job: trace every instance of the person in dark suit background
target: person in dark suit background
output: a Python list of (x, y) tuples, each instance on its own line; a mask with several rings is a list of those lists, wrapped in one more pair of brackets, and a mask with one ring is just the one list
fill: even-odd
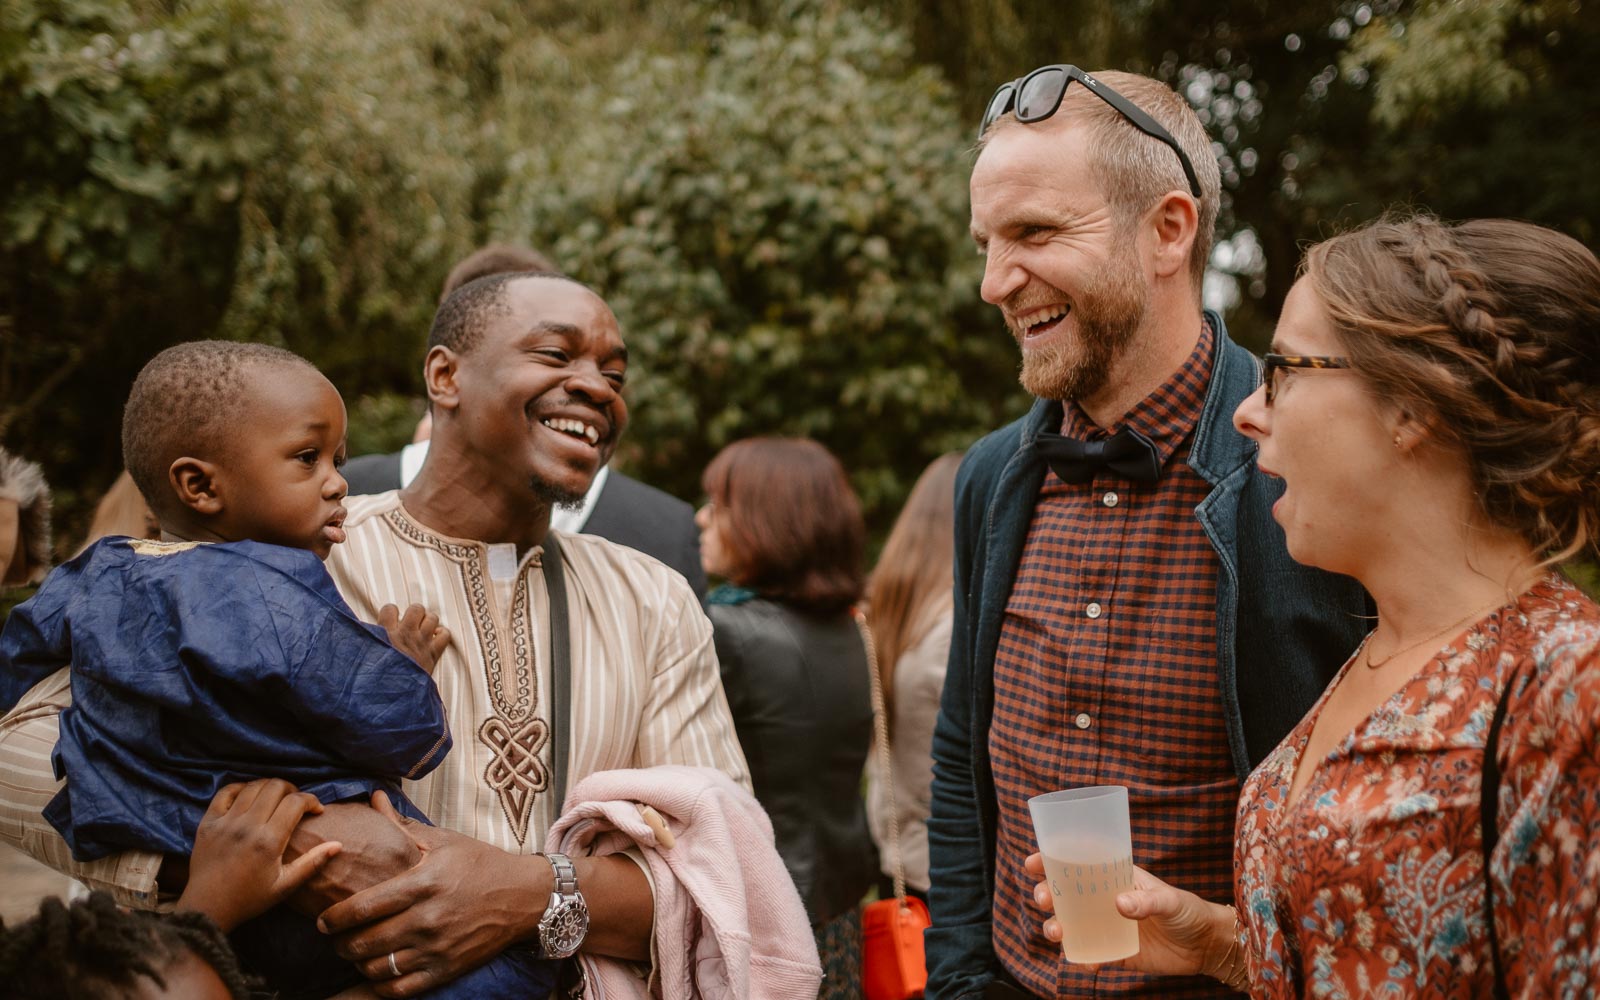
[[(591, 533), (648, 554), (681, 573), (703, 602), (706, 591), (706, 577), (701, 563), (699, 534), (692, 505), (610, 468), (602, 466), (580, 508), (572, 510), (558, 508), (552, 512), (551, 526), (558, 531)], [(431, 420), (426, 413), (419, 423), (414, 441), (398, 452), (360, 456), (350, 459), (342, 469), (351, 495), (375, 494), (404, 487), (420, 468), (427, 451)], [(487, 245), (460, 261), (447, 276), (440, 302), (461, 285), (488, 275), (509, 272), (561, 274), (549, 259), (532, 249), (509, 245)]]

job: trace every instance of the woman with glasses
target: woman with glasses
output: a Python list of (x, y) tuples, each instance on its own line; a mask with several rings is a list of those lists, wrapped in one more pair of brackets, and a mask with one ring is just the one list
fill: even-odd
[(825, 975), (820, 996), (826, 1000), (856, 1000), (860, 995), (861, 924), (857, 904), (875, 880), (876, 860), (861, 793), (861, 779), (873, 732), (866, 649), (849, 610), (862, 594), (865, 529), (859, 503), (838, 460), (814, 440), (754, 437), (727, 445), (711, 462), (701, 480), (709, 502), (697, 513), (704, 569), (727, 582), (708, 594), (708, 610), (729, 707), (750, 768), (755, 795), (771, 819), (777, 847), (811, 918)]
[(1446, 225), (1430, 218), (1381, 221), (1313, 247), (1283, 309), (1262, 386), (1238, 408), (1234, 424), (1259, 444), (1259, 466), (1286, 484), (1274, 511), (1296, 560), (1357, 578), (1377, 602), (1375, 626), (1310, 712), (1248, 779), (1238, 805), (1235, 852), (1237, 911), (1145, 877), (1116, 903), (1140, 923), (1141, 952), (1124, 964), (1152, 971), (1206, 973), (1257, 996), (1594, 996), (1600, 964), (1600, 608), (1556, 569), (1563, 560), (1600, 551), (1600, 261), (1578, 242), (1545, 228), (1498, 219)]

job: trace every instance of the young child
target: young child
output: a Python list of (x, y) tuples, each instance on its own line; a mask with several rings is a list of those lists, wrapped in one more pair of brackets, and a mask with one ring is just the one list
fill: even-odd
[[(424, 609), (382, 609), (383, 630), (355, 619), (320, 562), (343, 539), (345, 409), (337, 390), (309, 363), (287, 351), (260, 345), (205, 341), (175, 346), (152, 359), (136, 380), (123, 417), (124, 462), (162, 526), (162, 541), (105, 538), (51, 575), (34, 598), (15, 609), (0, 636), (0, 712), (12, 706), (36, 682), (70, 663), (73, 701), (62, 713), (53, 764), (66, 783), (44, 812), (82, 861), (131, 848), (188, 856), (202, 816), (224, 785), (267, 777), (283, 779), (326, 803), (365, 798), (384, 789), (402, 814), (425, 820), (397, 786), (436, 767), (451, 745), (440, 699), (428, 674), (450, 637)], [(233, 936), (245, 965), (285, 996), (324, 996), (361, 980), (306, 918), (277, 907)], [(552, 990), (556, 965), (511, 952), (429, 996), (542, 998)], [(416, 847), (396, 828), (406, 850)]]

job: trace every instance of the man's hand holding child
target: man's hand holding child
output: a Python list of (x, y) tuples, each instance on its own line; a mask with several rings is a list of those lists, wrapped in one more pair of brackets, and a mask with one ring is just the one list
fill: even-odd
[(227, 932), (288, 898), (342, 849), (338, 842), (324, 842), (285, 864), (284, 855), (289, 839), (303, 817), (322, 813), (323, 807), (315, 796), (297, 791), (291, 783), (277, 779), (263, 779), (244, 784), (229, 784), (217, 792), (200, 823), (189, 863), (187, 884), (176, 908), (204, 913)]

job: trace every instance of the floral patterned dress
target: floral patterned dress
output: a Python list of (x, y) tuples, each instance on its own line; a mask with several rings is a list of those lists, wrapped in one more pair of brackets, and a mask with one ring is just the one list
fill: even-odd
[(1479, 801), (1485, 741), (1499, 695), (1508, 681), (1514, 684), (1500, 738), (1499, 840), (1492, 857), (1496, 929), (1509, 993), (1515, 997), (1590, 997), (1600, 989), (1600, 669), (1600, 607), (1560, 576), (1551, 573), (1515, 601), (1481, 619), (1455, 639), (1315, 767), (1295, 802), (1287, 801), (1297, 764), (1327, 695), (1248, 779), (1240, 799), (1235, 861), (1237, 892), (1252, 996), (1277, 998), (1491, 997), (1494, 977), (1487, 933)]

